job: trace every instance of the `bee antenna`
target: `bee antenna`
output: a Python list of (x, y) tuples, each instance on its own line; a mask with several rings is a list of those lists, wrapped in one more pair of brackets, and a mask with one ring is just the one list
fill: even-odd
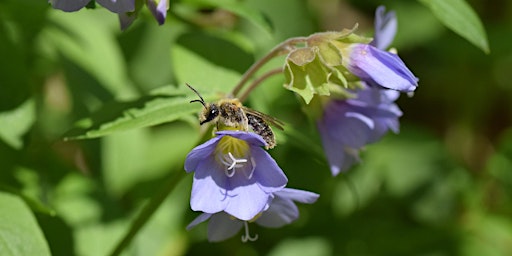
[(193, 91), (197, 94), (200, 99), (201, 100), (191, 100), (190, 103), (194, 102), (198, 102), (201, 103), (206, 109), (206, 105), (204, 100), (197, 90), (195, 89), (187, 83), (185, 84)]
[(206, 109), (206, 106), (204, 102), (205, 101), (199, 100), (191, 100), (190, 103), (194, 102), (198, 102), (201, 103)]

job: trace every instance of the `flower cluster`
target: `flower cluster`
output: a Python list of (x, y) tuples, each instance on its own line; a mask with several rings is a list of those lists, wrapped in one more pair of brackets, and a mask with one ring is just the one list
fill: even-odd
[[(359, 161), (359, 152), (364, 146), (377, 141), (390, 130), (398, 134), (399, 128), (398, 118), (403, 114), (395, 103), (401, 92), (413, 92), (418, 84), (418, 80), (397, 55), (386, 50), (395, 36), (397, 23), (394, 12), (386, 13), (384, 7), (379, 7), (376, 12), (375, 35), (374, 40), (354, 35), (354, 29), (337, 32), (316, 33), (305, 39), (305, 47), (292, 48), (287, 56), (284, 68), (286, 80), (285, 88), (295, 92), (303, 98), (316, 120), (317, 127), (321, 135), (323, 147), (333, 176), (347, 170)], [(258, 134), (230, 129), (218, 131), (215, 137), (193, 149), (186, 158), (185, 171), (194, 173), (190, 204), (193, 210), (203, 212), (189, 224), (188, 229), (208, 220), (208, 240), (213, 241), (221, 241), (234, 235), (244, 227), (243, 241), (254, 241), (258, 236), (251, 236), (247, 225), (253, 222), (266, 227), (279, 227), (289, 223), (298, 218), (298, 210), (295, 202), (314, 203), (320, 195), (310, 192), (285, 188), (288, 180), (282, 170), (270, 155), (262, 148), (266, 146), (265, 140)], [(211, 111), (201, 98), (201, 102), (207, 110)], [(316, 111), (315, 106), (320, 107), (322, 111)]]
[(326, 101), (323, 113), (317, 123), (322, 138), (322, 142), (333, 176), (347, 170), (355, 163), (359, 161), (359, 152), (361, 148), (380, 139), (389, 130), (398, 133), (399, 129), (398, 118), (403, 114), (394, 102), (399, 96), (399, 91), (410, 92), (415, 91), (418, 80), (396, 54), (385, 51), (395, 36), (397, 23), (394, 12), (385, 13), (385, 9), (382, 5), (376, 10), (375, 39), (369, 44), (355, 44), (348, 47), (348, 59), (343, 61), (344, 65), (350, 72), (361, 80), (358, 89), (350, 91), (354, 98), (342, 99), (331, 98)]
[[(193, 149), (188, 155), (185, 162), (185, 171), (194, 173), (190, 204), (192, 210), (204, 212), (189, 225), (190, 228), (210, 218), (208, 238), (212, 241), (219, 241), (230, 237), (238, 232), (244, 224), (248, 233), (248, 222), (255, 222), (263, 226), (276, 227), (289, 223), (298, 217), (298, 211), (292, 200), (307, 203), (313, 203), (319, 195), (309, 192), (284, 188), (288, 181), (284, 173), (274, 160), (263, 148), (266, 144), (262, 137), (254, 133), (242, 131), (217, 131), (215, 137)], [(244, 235), (243, 240), (251, 240), (250, 235)]]
[[(95, 0), (101, 5), (110, 11), (119, 15), (120, 24), (122, 30), (126, 29), (135, 19), (143, 4), (139, 4), (134, 0)], [(167, 11), (169, 8), (169, 0), (145, 0), (146, 5), (159, 24), (161, 25), (165, 22)], [(72, 12), (80, 10), (90, 4), (91, 0), (48, 0), (52, 7), (67, 12)]]

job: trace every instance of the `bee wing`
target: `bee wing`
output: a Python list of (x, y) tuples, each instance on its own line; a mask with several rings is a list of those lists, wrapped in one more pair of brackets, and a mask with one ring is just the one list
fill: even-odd
[(248, 115), (252, 115), (258, 117), (269, 124), (281, 130), (284, 130), (283, 126), (285, 125), (284, 122), (283, 122), (272, 116), (266, 114), (244, 106), (242, 107), (247, 116)]

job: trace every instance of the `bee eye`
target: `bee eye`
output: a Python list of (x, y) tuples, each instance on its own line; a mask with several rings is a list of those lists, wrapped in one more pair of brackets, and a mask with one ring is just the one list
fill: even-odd
[(206, 117), (205, 116), (205, 120), (200, 123), (201, 124), (211, 121), (216, 118), (219, 114), (219, 110), (217, 106), (213, 104), (210, 104), (208, 107), (209, 111), (206, 113), (208, 113)]

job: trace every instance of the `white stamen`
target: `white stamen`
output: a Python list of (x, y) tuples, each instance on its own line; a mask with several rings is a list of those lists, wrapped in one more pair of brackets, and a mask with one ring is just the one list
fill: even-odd
[(251, 237), (249, 233), (249, 229), (247, 221), (244, 221), (245, 233), (241, 238), (242, 242), (246, 243), (244, 242), (250, 241), (252, 242), (257, 240), (258, 238), (258, 234), (254, 234), (256, 235), (253, 237)]
[(235, 158), (231, 152), (228, 152), (228, 155), (222, 155), (224, 156), (220, 159), (222, 163), (223, 164), (227, 166), (229, 165), (229, 166), (225, 171), (226, 176), (231, 177), (233, 176), (235, 172), (235, 168), (239, 168), (244, 166), (243, 164), (247, 162), (247, 159), (242, 159), (244, 158), (239, 159)]

